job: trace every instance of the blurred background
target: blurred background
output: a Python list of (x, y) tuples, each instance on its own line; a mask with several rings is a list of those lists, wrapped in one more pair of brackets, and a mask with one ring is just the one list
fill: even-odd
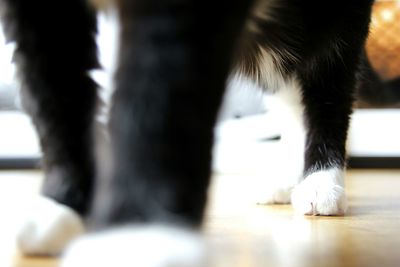
[[(369, 168), (374, 167), (400, 167), (400, 94), (400, 1), (376, 1), (374, 8), (370, 35), (366, 47), (366, 55), (373, 70), (371, 75), (373, 82), (365, 91), (365, 97), (355, 104), (356, 109), (353, 115), (348, 144), (351, 167)], [(214, 169), (219, 172), (235, 172), (262, 167), (269, 158), (273, 158), (279, 139), (281, 127), (279, 114), (272, 111), (277, 102), (273, 96), (263, 93), (249, 81), (228, 83), (228, 88), (216, 130), (216, 139)], [(0, 35), (0, 168), (30, 168), (39, 166), (40, 152), (29, 118), (22, 112), (18, 97), (19, 86), (16, 78), (15, 67), (12, 63), (13, 43), (5, 44), (4, 36)], [(104, 69), (95, 71), (91, 74), (103, 88), (100, 93), (105, 100), (109, 99), (112, 86), (112, 75), (115, 64), (118, 30), (115, 15), (111, 12), (99, 15), (99, 56)], [(383, 92), (386, 83), (390, 85), (390, 94)], [(246, 155), (253, 155), (250, 160)]]

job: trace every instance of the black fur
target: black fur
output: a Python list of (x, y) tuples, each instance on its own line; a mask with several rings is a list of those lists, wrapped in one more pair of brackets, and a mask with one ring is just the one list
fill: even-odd
[(305, 162), (305, 174), (321, 169), (332, 167), (344, 167), (345, 161), (345, 144), (355, 85), (355, 74), (358, 70), (358, 65), (365, 39), (367, 35), (372, 1), (309, 1), (283, 0), (272, 6), (269, 11), (273, 16), (273, 20), (254, 19), (256, 26), (262, 30), (256, 33), (249, 32), (245, 37), (243, 49), (245, 52), (239, 53), (238, 68), (247, 75), (257, 80), (262, 81), (260, 65), (254, 64), (260, 56), (260, 47), (268, 51), (272, 51), (279, 55), (280, 70), (286, 77), (295, 75), (299, 80), (302, 88), (307, 134)]
[(22, 81), (24, 107), (30, 113), (37, 130), (44, 156), (43, 160), (46, 173), (46, 180), (43, 187), (43, 193), (66, 205), (70, 206), (82, 214), (86, 214), (92, 189), (94, 174), (93, 144), (92, 133), (93, 118), (96, 107), (96, 85), (88, 75), (88, 71), (98, 67), (96, 46), (95, 42), (96, 26), (95, 12), (88, 5), (85, 1), (77, 0), (67, 1), (61, 5), (56, 1), (47, 0), (39, 1), (11, 0), (3, 0), (1, 4), (6, 35), (10, 41), (15, 41), (17, 45), (14, 57), (19, 70), (19, 75)]
[[(252, 78), (262, 79), (257, 61), (260, 56), (259, 46), (279, 54), (280, 70), (285, 77), (296, 75), (302, 86), (307, 128), (307, 139), (305, 173), (331, 167), (343, 167), (345, 163), (345, 142), (359, 57), (368, 31), (371, 0), (356, 1), (280, 0), (272, 11), (274, 21), (257, 17), (249, 18), (252, 1), (242, 0), (202, 1), (180, 0), (118, 0), (117, 4), (121, 20), (121, 41), (118, 70), (110, 122), (112, 170), (111, 175), (99, 186), (92, 214), (94, 221), (100, 225), (123, 224), (130, 222), (161, 222), (199, 224), (204, 210), (209, 180), (213, 128), (227, 77), (233, 66)], [(88, 77), (88, 71), (98, 66), (96, 58), (94, 13), (82, 0), (46, 1), (3, 0), (7, 8), (4, 19), (8, 36), (17, 42), (16, 58), (26, 90), (34, 104), (28, 109), (38, 130), (45, 157), (47, 178), (43, 188), (45, 194), (85, 214), (91, 197), (94, 173), (91, 132), (96, 103), (96, 84)], [(252, 22), (260, 31), (247, 31), (245, 26)], [(53, 176), (55, 168), (62, 169)]]

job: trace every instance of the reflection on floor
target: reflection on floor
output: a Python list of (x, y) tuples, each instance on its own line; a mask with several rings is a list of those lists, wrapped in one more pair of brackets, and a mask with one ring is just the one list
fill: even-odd
[[(347, 190), (349, 197), (349, 213), (344, 217), (310, 217), (296, 216), (289, 205), (265, 206), (255, 206), (250, 188), (254, 177), (238, 174), (216, 175), (212, 186), (210, 202), (205, 222), (204, 231), (218, 255), (217, 267), (245, 267), (286, 266), (301, 267), (342, 266), (386, 266), (398, 266), (400, 259), (398, 251), (400, 244), (400, 170), (350, 170), (347, 179)], [(13, 242), (13, 235), (25, 203), (37, 192), (40, 182), (41, 172), (0, 172), (0, 209), (2, 213), (0, 232), (0, 266), (9, 267), (57, 267), (57, 259), (35, 258), (25, 258), (18, 255)]]

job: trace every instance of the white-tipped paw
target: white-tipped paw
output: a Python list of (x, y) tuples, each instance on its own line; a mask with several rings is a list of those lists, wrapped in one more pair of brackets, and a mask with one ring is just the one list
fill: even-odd
[(296, 212), (306, 215), (343, 215), (346, 210), (346, 198), (343, 184), (343, 171), (336, 169), (329, 170), (325, 170), (316, 172), (310, 175), (298, 185), (294, 189), (292, 193), (292, 205)]
[(293, 187), (294, 186), (274, 186), (270, 185), (262, 189), (262, 192), (258, 193), (257, 200), (257, 204), (287, 204), (291, 202), (291, 195)]
[(51, 199), (43, 197), (39, 197), (33, 202), (31, 207), (27, 211), (26, 218), (20, 228), (17, 235), (17, 243), (22, 253), (28, 255), (59, 255), (69, 243), (84, 232), (84, 225), (80, 216), (70, 208), (64, 205), (58, 203)]
[(205, 247), (203, 241), (198, 234), (187, 230), (163, 226), (142, 226), (128, 226), (105, 231), (84, 236), (73, 242), (66, 252), (61, 262), (61, 267), (91, 266), (102, 267), (107, 267), (111, 266), (118, 267), (132, 266), (149, 267), (207, 267)]

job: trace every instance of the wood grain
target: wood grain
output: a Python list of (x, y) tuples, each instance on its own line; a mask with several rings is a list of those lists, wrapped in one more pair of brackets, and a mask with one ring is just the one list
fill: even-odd
[[(338, 266), (345, 267), (400, 266), (400, 255), (398, 251), (400, 246), (400, 170), (352, 170), (347, 173), (346, 185), (349, 198), (349, 210), (345, 217), (311, 217), (295, 215), (290, 205), (261, 206), (255, 205), (251, 187), (257, 178), (246, 175), (235, 174), (225, 175), (216, 175), (210, 191), (210, 200), (204, 226), (204, 232), (208, 239), (212, 252), (216, 255), (214, 265), (220, 267), (251, 267), (282, 266), (305, 267)], [(0, 236), (0, 266), (23, 267), (57, 267), (57, 260), (46, 258), (27, 258), (20, 256), (14, 246), (13, 238), (18, 220), (23, 216), (19, 210), (23, 210), (24, 205), (37, 191), (40, 180), (40, 172), (0, 172), (0, 206), (2, 213)]]

